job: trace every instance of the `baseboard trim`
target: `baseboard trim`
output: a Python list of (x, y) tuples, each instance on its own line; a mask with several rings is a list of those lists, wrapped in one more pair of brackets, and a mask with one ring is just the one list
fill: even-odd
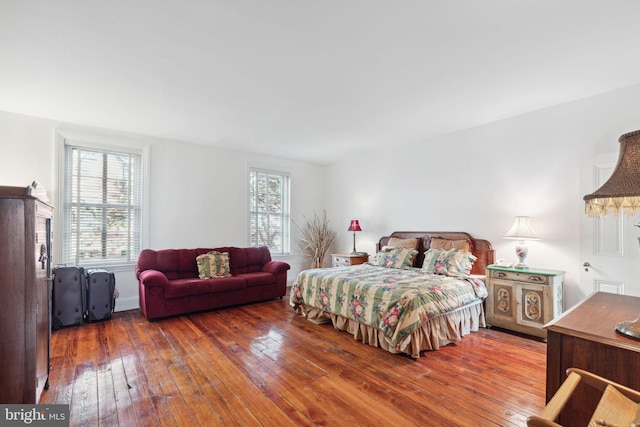
[(116, 298), (115, 310), (116, 312), (123, 311), (138, 309), (140, 308), (139, 301), (139, 297), (128, 297), (124, 298)]

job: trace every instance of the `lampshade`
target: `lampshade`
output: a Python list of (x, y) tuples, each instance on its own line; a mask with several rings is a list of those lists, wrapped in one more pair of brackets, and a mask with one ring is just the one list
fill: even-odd
[(354, 220), (351, 220), (348, 230), (348, 231), (352, 231), (354, 232), (358, 231), (362, 231), (358, 220), (356, 219), (352, 219)]
[(535, 234), (530, 224), (530, 218), (526, 216), (516, 216), (513, 224), (511, 227), (503, 237), (507, 239), (512, 239), (520, 241), (516, 246), (515, 250), (519, 261), (515, 266), (517, 268), (524, 269), (528, 268), (525, 262), (528, 252), (528, 248), (525, 243), (525, 240), (540, 240)]
[(585, 213), (591, 217), (604, 217), (610, 212), (617, 216), (622, 209), (628, 216), (640, 213), (640, 130), (621, 135), (619, 138), (620, 148), (617, 164), (611, 177), (596, 191), (583, 197), (585, 204)]
[(535, 234), (531, 226), (530, 222), (530, 218), (527, 216), (516, 216), (513, 224), (511, 227), (503, 237), (507, 239), (522, 240), (520, 241), (529, 240), (541, 240)]

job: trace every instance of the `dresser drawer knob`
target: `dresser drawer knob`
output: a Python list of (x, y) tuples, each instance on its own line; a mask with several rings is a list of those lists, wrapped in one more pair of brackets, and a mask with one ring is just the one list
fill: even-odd
[(502, 278), (507, 277), (507, 274), (503, 272), (496, 272), (495, 274), (495, 278), (496, 277)]
[(539, 276), (531, 276), (528, 278), (532, 281), (536, 282), (543, 282), (544, 280), (545, 279)]

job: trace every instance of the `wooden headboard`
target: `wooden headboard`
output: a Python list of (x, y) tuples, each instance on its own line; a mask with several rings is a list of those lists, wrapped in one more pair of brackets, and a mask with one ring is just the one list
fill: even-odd
[(470, 273), (484, 275), (485, 273), (485, 267), (495, 262), (495, 251), (489, 241), (481, 239), (477, 239), (465, 232), (447, 232), (415, 231), (396, 231), (389, 236), (385, 236), (380, 239), (377, 245), (377, 252), (388, 243), (390, 237), (404, 238), (418, 238), (419, 244), (418, 250), (419, 252), (414, 263), (414, 267), (421, 267), (424, 259), (424, 254), (429, 248), (430, 242), (432, 238), (440, 238), (452, 240), (469, 240), (471, 247), (471, 251), (477, 258)]

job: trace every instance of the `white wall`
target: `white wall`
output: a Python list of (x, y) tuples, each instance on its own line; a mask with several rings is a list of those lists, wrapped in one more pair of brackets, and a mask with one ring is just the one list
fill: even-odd
[[(247, 238), (246, 168), (249, 164), (286, 169), (292, 173), (292, 211), (294, 220), (299, 223), (326, 207), (331, 223), (338, 232), (338, 239), (332, 250), (351, 252), (353, 235), (346, 231), (350, 218), (359, 218), (364, 231), (357, 234), (357, 249), (373, 253), (378, 238), (396, 230), (463, 230), (492, 242), (499, 258), (514, 260), (514, 242), (500, 238), (511, 225), (514, 215), (530, 215), (541, 241), (530, 243), (529, 265), (566, 271), (565, 307), (573, 305), (591, 292), (591, 285), (578, 282), (581, 261), (579, 220), (584, 214), (579, 182), (581, 160), (596, 155), (618, 151), (618, 137), (625, 132), (640, 129), (640, 85), (505, 120), (451, 135), (407, 145), (399, 145), (392, 140), (388, 149), (377, 152), (366, 152), (325, 168), (315, 165), (190, 144), (147, 138), (151, 147), (150, 226), (150, 247), (156, 248), (231, 245), (245, 245)], [(54, 121), (0, 112), (0, 184), (25, 186), (35, 179), (41, 182), (55, 201), (54, 132), (59, 124)], [(132, 271), (117, 271), (117, 281), (121, 297), (118, 309), (137, 307), (137, 285)], [(284, 259), (292, 264), (290, 281), (306, 266), (299, 256)]]
[[(248, 167), (252, 166), (289, 172), (291, 176), (291, 210), (293, 220), (301, 224), (303, 216), (310, 216), (315, 211), (320, 212), (324, 207), (324, 193), (323, 168), (317, 165), (192, 144), (162, 141), (151, 146), (150, 233), (149, 246), (156, 249), (220, 246), (248, 246)], [(298, 253), (296, 242), (297, 231), (292, 226), (292, 256), (279, 258), (291, 264), (292, 268), (288, 276), (289, 281), (293, 280), (299, 271), (304, 268), (305, 261)]]
[(54, 158), (54, 130), (57, 122), (43, 119), (38, 119), (22, 115), (0, 112), (0, 185), (17, 186), (27, 186), (35, 180), (39, 181), (47, 190), (50, 200), (54, 199), (53, 189), (55, 180), (53, 164)]
[[(476, 237), (490, 240), (497, 252), (497, 258), (515, 261), (515, 242), (501, 238), (517, 215), (531, 215), (534, 229), (543, 240), (529, 243), (530, 250), (527, 262), (530, 266), (566, 271), (565, 307), (573, 305), (592, 292), (592, 284), (579, 283), (580, 255), (580, 235), (579, 220), (584, 213), (583, 196), (579, 190), (580, 164), (583, 159), (599, 154), (618, 151), (618, 136), (640, 128), (640, 85), (630, 88), (554, 107), (438, 138), (409, 145), (399, 145), (390, 140), (388, 149), (348, 157), (347, 161), (327, 167), (327, 187), (334, 190), (327, 195), (328, 211), (336, 223), (347, 226), (350, 218), (358, 218), (364, 231), (357, 234), (358, 250), (374, 253), (376, 240), (396, 230), (467, 231)], [(336, 246), (340, 251), (352, 248), (352, 234), (343, 230), (338, 235)]]
[[(303, 218), (323, 209), (323, 167), (271, 157), (184, 143), (162, 140), (100, 129), (91, 129), (39, 118), (0, 112), (0, 185), (26, 186), (36, 179), (46, 188), (52, 204), (56, 199), (55, 132), (59, 130), (95, 135), (100, 139), (112, 140), (122, 137), (150, 147), (150, 172), (149, 247), (153, 249), (228, 246), (248, 246), (248, 225), (247, 172), (250, 165), (290, 171), (292, 179), (291, 207), (293, 219), (301, 224)], [(117, 310), (138, 308), (138, 289), (133, 267), (114, 269), (120, 296), (116, 304)], [(305, 267), (305, 260), (298, 256), (294, 228), (293, 255), (279, 258), (290, 263), (289, 282)]]

